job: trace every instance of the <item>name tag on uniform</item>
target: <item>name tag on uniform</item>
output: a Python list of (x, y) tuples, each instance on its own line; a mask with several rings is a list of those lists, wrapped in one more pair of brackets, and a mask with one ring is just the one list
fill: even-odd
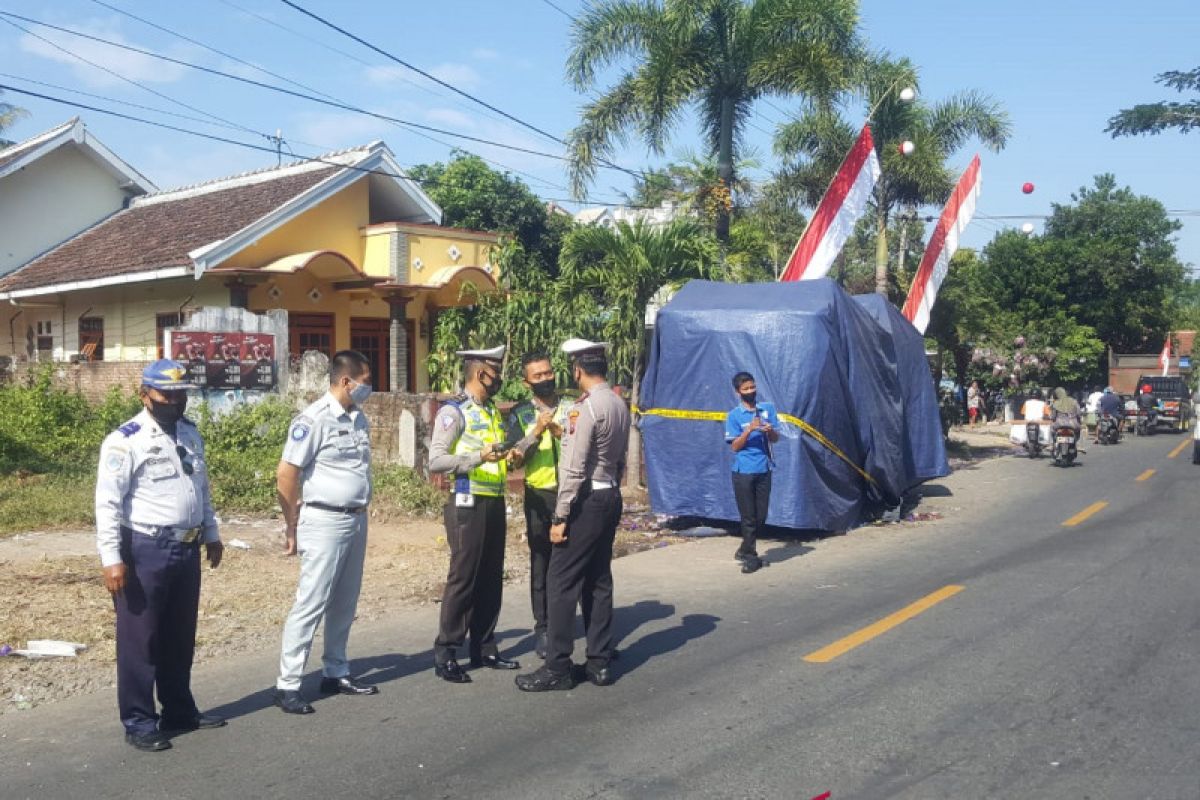
[(475, 504), (474, 501), (474, 495), (469, 493), (457, 492), (455, 495), (455, 506), (461, 508), (473, 508)]
[(145, 472), (147, 477), (152, 480), (158, 480), (173, 477), (178, 474), (173, 464), (169, 459), (163, 458), (149, 459), (146, 464)]

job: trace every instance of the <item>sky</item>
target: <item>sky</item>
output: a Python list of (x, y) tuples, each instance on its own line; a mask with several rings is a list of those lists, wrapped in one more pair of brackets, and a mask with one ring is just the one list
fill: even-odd
[[(1129, 105), (1179, 96), (1152, 80), (1162, 71), (1200, 67), (1200, 4), (1193, 0), (1095, 0), (1010, 0), (988, 3), (953, 0), (862, 0), (862, 30), (872, 47), (910, 58), (921, 69), (920, 95), (931, 102), (968, 88), (992, 96), (1009, 112), (1014, 134), (1002, 153), (981, 150), (983, 195), (963, 245), (982, 248), (1001, 228), (1036, 224), (1099, 173), (1112, 172), (1118, 181), (1182, 214), (1178, 245), (1180, 260), (1200, 268), (1200, 133), (1113, 139), (1103, 132), (1108, 117)], [(462, 98), (276, 0), (44, 0), (38, 3), (0, 0), (1, 9), (190, 62), (417, 123), (561, 157), (563, 145)], [(563, 161), (435, 134), (436, 142), (388, 121), (287, 96), (16, 20), (27, 32), (0, 21), (0, 83), (271, 149), (269, 137), (280, 133), (290, 153), (309, 156), (383, 139), (404, 166), (447, 159), (453, 145), (478, 154), (519, 177), (541, 196), (572, 208)], [(357, 0), (296, 0), (303, 6), (396, 56), (531, 125), (561, 137), (575, 125), (586, 98), (563, 78), (573, 21), (586, 0), (444, 0), (434, 3)], [(79, 114), (98, 138), (163, 189), (275, 164), (275, 155), (8, 92), (2, 98), (31, 112), (4, 135), (24, 139)], [(770, 134), (799, 104), (783, 97), (759, 104), (745, 140), (763, 165), (751, 177), (765, 180), (775, 163)], [(684, 117), (665, 156), (656, 156), (635, 140), (619, 150), (613, 162), (637, 170), (699, 149), (693, 118)], [(587, 204), (619, 203), (632, 181), (623, 171), (600, 170)], [(122, 15), (105, 4), (190, 37), (192, 43)], [(973, 142), (953, 157), (953, 166), (964, 168), (978, 147)], [(1029, 196), (1020, 191), (1026, 181), (1037, 187)], [(601, 90), (618, 73), (602, 75)]]

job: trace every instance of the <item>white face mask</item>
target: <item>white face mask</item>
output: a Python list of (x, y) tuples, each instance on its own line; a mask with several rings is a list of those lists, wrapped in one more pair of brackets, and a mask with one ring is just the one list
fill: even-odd
[(352, 381), (352, 386), (349, 391), (349, 395), (353, 403), (357, 406), (361, 406), (371, 395), (373, 390), (371, 385), (366, 383), (360, 383)]

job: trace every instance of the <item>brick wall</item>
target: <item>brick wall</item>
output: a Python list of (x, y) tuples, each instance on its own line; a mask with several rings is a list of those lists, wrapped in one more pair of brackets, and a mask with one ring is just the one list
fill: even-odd
[[(79, 392), (91, 402), (100, 402), (112, 387), (117, 387), (126, 392), (131, 392), (140, 385), (142, 372), (148, 361), (101, 361), (78, 363), (57, 362), (53, 364), (53, 380), (56, 385), (66, 390)], [(43, 364), (17, 363), (12, 366), (11, 379), (15, 381), (25, 381), (31, 373), (43, 368)]]

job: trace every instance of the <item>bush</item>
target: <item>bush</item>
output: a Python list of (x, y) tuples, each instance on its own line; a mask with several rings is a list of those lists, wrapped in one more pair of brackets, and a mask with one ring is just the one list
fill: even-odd
[(273, 395), (258, 403), (238, 405), (226, 412), (217, 415), (209, 405), (203, 403), (198, 410), (198, 428), (204, 440), (214, 505), (219, 514), (228, 511), (268, 511), (277, 507), (275, 475), (290, 424), (296, 413), (294, 407)]
[(94, 469), (100, 445), (106, 435), (137, 412), (142, 406), (135, 394), (113, 388), (100, 405), (93, 408), (81, 394), (53, 386), (52, 368), (48, 366), (30, 375), (26, 382), (0, 386), (0, 474), (21, 470), (39, 473), (54, 472), (83, 473)]
[(413, 468), (397, 465), (389, 465), (373, 469), (373, 494), (372, 505), (376, 507), (384, 506), (405, 513), (427, 515), (432, 516), (440, 513), (446, 501), (445, 494), (425, 480)]

